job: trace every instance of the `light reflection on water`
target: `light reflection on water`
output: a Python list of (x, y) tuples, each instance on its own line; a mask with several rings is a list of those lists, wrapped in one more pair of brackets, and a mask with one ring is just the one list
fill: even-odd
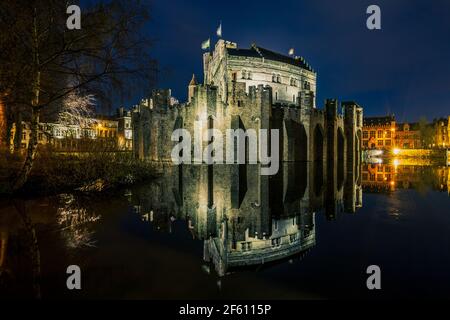
[[(196, 166), (174, 167), (162, 178), (145, 185), (107, 195), (89, 197), (66, 194), (53, 197), (6, 203), (0, 209), (0, 297), (87, 298), (285, 298), (338, 297), (448, 296), (450, 278), (445, 271), (450, 267), (450, 259), (447, 248), (450, 238), (449, 188), (450, 176), (448, 167), (400, 165), (394, 163), (362, 165), (360, 172), (332, 173), (307, 163), (285, 164), (275, 177), (260, 176), (258, 166)], [(369, 293), (365, 288), (365, 267), (371, 264), (380, 264), (385, 282), (382, 294)], [(83, 291), (69, 292), (65, 287), (66, 267), (71, 264), (80, 265), (83, 276)]]

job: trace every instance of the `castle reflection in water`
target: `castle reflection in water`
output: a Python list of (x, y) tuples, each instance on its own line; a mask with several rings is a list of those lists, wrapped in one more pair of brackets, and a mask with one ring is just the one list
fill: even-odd
[[(186, 238), (186, 234), (178, 234), (179, 227), (187, 228), (196, 241), (189, 242), (186, 248), (201, 248), (200, 240), (203, 244), (203, 255), (194, 250), (195, 262), (204, 259), (206, 270), (213, 266), (220, 277), (245, 268), (259, 268), (303, 257), (316, 243), (317, 225), (324, 227), (320, 218), (323, 214), (329, 220), (338, 219), (346, 213), (356, 213), (361, 206), (364, 192), (366, 210), (361, 210), (361, 214), (387, 212), (397, 218), (399, 206), (392, 206), (392, 201), (386, 202), (386, 197), (399, 203), (406, 201), (413, 206), (423, 203), (416, 191), (427, 193), (431, 190), (450, 195), (450, 167), (392, 159), (384, 163), (366, 164), (331, 169), (316, 162), (284, 163), (276, 176), (261, 176), (259, 165), (228, 165), (167, 167), (163, 177), (144, 185), (132, 188), (124, 196), (113, 193), (98, 198), (72, 194), (26, 200), (23, 205), (13, 205), (7, 202), (0, 206), (0, 293), (26, 295), (28, 286), (32, 283), (35, 296), (40, 296), (40, 281), (44, 281), (44, 287), (58, 283), (60, 272), (73, 262), (71, 257), (75, 255), (86, 272), (96, 274), (90, 278), (103, 277), (103, 270), (96, 273), (94, 260), (102, 266), (116, 266), (117, 255), (123, 255), (128, 267), (139, 273), (154, 256), (164, 258), (168, 237), (150, 229), (172, 232), (177, 249), (183, 250), (178, 240)], [(156, 271), (164, 272), (168, 265), (187, 263), (169, 254), (165, 266), (154, 266)], [(411, 202), (411, 197), (404, 197), (406, 191), (418, 202)], [(386, 206), (374, 212), (372, 206)], [(144, 250), (150, 245), (153, 249), (150, 254)], [(41, 273), (51, 275), (50, 278), (41, 277)], [(407, 189), (416, 189), (412, 193)]]
[(149, 221), (155, 228), (170, 231), (174, 220), (185, 220), (193, 237), (204, 241), (204, 261), (213, 263), (220, 277), (236, 269), (244, 267), (255, 267), (266, 263), (283, 261), (287, 259), (301, 258), (316, 242), (315, 213), (323, 209), (328, 219), (333, 219), (344, 212), (354, 213), (362, 204), (362, 191), (359, 172), (333, 173), (327, 176), (323, 169), (308, 162), (302, 163), (284, 163), (276, 176), (261, 176), (260, 165), (244, 165), (182, 166), (169, 168), (164, 178), (135, 192), (132, 196), (135, 210), (139, 213), (144, 221)]

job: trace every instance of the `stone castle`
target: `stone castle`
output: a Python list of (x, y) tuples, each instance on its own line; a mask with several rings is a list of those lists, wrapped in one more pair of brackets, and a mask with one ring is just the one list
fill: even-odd
[[(363, 113), (362, 107), (354, 102), (343, 102), (340, 106), (336, 99), (326, 99), (324, 111), (316, 108), (316, 73), (302, 57), (285, 56), (260, 47), (254, 44), (248, 49), (239, 49), (237, 44), (220, 39), (216, 44), (214, 50), (203, 54), (204, 74), (203, 84), (198, 84), (194, 76), (188, 86), (188, 101), (184, 103), (173, 103), (170, 96), (170, 90), (154, 90), (151, 99), (145, 100), (135, 108), (133, 115), (134, 140), (133, 144), (136, 157), (150, 161), (171, 162), (171, 151), (178, 142), (171, 141), (171, 134), (176, 129), (183, 128), (193, 132), (195, 123), (201, 123), (201, 130), (218, 129), (224, 132), (228, 129), (254, 129), (257, 133), (261, 129), (280, 129), (279, 158), (281, 162), (311, 161), (323, 170), (324, 175), (337, 173), (340, 167), (354, 173), (356, 179), (358, 175), (357, 169), (361, 159), (361, 136)], [(203, 149), (209, 142), (203, 142)]]

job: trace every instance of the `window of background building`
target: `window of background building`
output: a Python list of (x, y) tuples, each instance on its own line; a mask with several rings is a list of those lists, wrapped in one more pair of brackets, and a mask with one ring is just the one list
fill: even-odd
[(378, 140), (378, 144), (377, 142), (378, 146), (383, 146), (383, 140)]
[(391, 131), (386, 131), (386, 136), (387, 138), (391, 138)]
[(379, 139), (383, 138), (383, 131), (378, 131), (378, 135), (377, 135)]
[(375, 138), (376, 132), (374, 131), (370, 131), (370, 138)]
[(386, 140), (385, 143), (386, 146), (391, 146), (391, 140)]
[(368, 137), (368, 131), (363, 131), (363, 139), (367, 139)]

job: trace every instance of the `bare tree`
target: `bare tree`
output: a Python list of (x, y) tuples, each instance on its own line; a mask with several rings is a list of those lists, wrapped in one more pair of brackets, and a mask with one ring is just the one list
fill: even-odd
[(13, 191), (20, 189), (26, 182), (37, 154), (38, 135), (38, 126), (42, 113), (56, 109), (64, 99), (74, 93), (93, 94), (102, 102), (106, 102), (115, 96), (111, 93), (130, 94), (130, 89), (140, 89), (144, 86), (150, 87), (150, 82), (155, 78), (156, 64), (150, 54), (151, 42), (145, 35), (144, 31), (149, 18), (149, 7), (138, 0), (118, 0), (98, 1), (90, 7), (82, 7), (81, 30), (68, 30), (66, 24), (68, 3), (60, 0), (16, 0), (3, 2), (0, 14), (0, 28), (2, 35), (0, 42), (0, 92), (6, 93), (5, 103), (15, 112), (22, 107), (28, 112), (31, 124), (31, 135), (24, 163), (12, 186)]
[(82, 95), (76, 92), (72, 92), (63, 99), (62, 108), (58, 115), (58, 123), (69, 125), (77, 125), (83, 128), (88, 128), (95, 124), (96, 120), (94, 117), (95, 115), (95, 107), (96, 101), (93, 94)]

